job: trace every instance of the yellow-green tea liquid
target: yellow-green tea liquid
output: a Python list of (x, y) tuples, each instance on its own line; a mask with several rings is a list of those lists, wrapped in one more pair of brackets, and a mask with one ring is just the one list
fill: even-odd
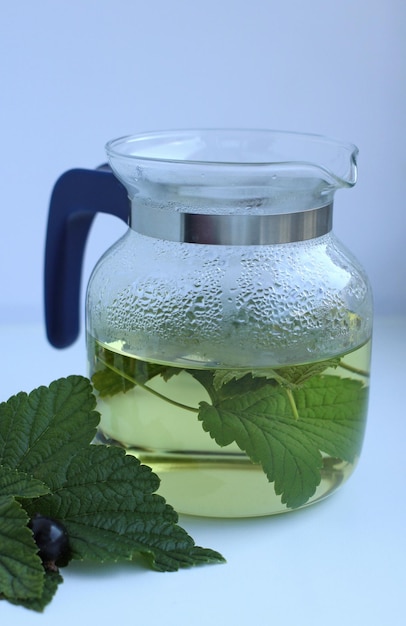
[[(139, 385), (126, 389), (126, 380), (123, 376), (123, 391), (116, 387), (113, 394), (98, 397), (98, 409), (101, 413), (98, 442), (119, 444), (154, 470), (161, 480), (159, 492), (180, 513), (204, 516), (237, 517), (269, 515), (289, 511), (276, 495), (261, 466), (254, 464), (234, 443), (222, 448), (204, 430), (196, 415), (200, 401), (211, 402), (206, 389), (185, 370), (172, 376), (155, 375)], [(106, 363), (111, 364), (116, 375), (122, 370), (127, 375), (135, 358), (114, 346), (105, 345), (89, 340), (90, 376), (106, 369)], [(314, 494), (305, 504), (309, 504), (328, 496), (351, 475), (357, 459), (353, 463), (324, 455), (321, 481)], [(322, 374), (362, 380), (362, 385), (368, 385), (368, 374), (370, 359), (370, 341), (363, 346), (341, 357), (345, 367), (329, 368)], [(156, 367), (155, 363), (142, 362), (146, 369)]]

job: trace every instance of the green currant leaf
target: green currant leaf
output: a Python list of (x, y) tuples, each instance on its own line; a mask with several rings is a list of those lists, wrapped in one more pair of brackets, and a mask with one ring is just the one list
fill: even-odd
[(43, 482), (28, 475), (23, 472), (6, 467), (0, 465), (0, 496), (11, 495), (20, 498), (32, 498), (47, 494), (50, 490)]
[(17, 601), (21, 599), (31, 600), (40, 598), (43, 593), (45, 572), (40, 559), (37, 555), (37, 547), (34, 541), (32, 533), (27, 526), (29, 519), (21, 505), (11, 496), (0, 496), (0, 594), (8, 599)]
[(330, 456), (337, 457), (349, 462), (354, 462), (361, 448), (364, 435), (368, 402), (368, 389), (361, 381), (337, 376), (320, 376), (308, 381), (300, 388), (293, 392), (298, 412), (300, 417), (298, 426), (303, 434), (306, 434), (319, 449)]
[(328, 360), (307, 364), (285, 367), (281, 367), (277, 369), (263, 368), (232, 370), (215, 370), (213, 378), (213, 388), (218, 391), (233, 380), (238, 381), (249, 375), (253, 378), (260, 378), (270, 380), (274, 380), (282, 385), (294, 388), (299, 386), (315, 375), (319, 375), (328, 368), (336, 368), (340, 362), (340, 357)]
[(270, 482), (274, 483), (275, 494), (282, 496), (282, 502), (292, 508), (303, 505), (314, 493), (321, 479), (322, 452), (353, 462), (360, 448), (363, 436), (367, 404), (367, 391), (361, 382), (335, 376), (315, 376), (302, 384), (301, 388), (290, 391), (298, 412), (298, 419), (292, 413), (292, 404), (285, 389), (278, 385), (265, 385), (253, 391), (215, 400), (213, 405), (204, 402), (200, 404), (199, 418), (204, 427), (221, 447), (234, 442), (247, 454), (254, 463), (261, 464)]
[(119, 448), (103, 446), (92, 446), (88, 449), (79, 451), (72, 459), (66, 473), (66, 480), (55, 489), (53, 494), (38, 498), (26, 507), (32, 516), (36, 512), (62, 521), (68, 532), (72, 557), (81, 560), (114, 561), (133, 558), (136, 553), (144, 553), (150, 556), (154, 567), (160, 570), (173, 571), (181, 567), (207, 562), (220, 562), (224, 560), (217, 552), (198, 547), (184, 529), (177, 525), (178, 516), (162, 497), (154, 493), (159, 485), (159, 479), (149, 468)]
[(28, 394), (22, 392), (0, 404), (0, 464), (16, 469), (42, 481), (51, 488), (64, 477), (67, 464), (79, 448), (87, 447), (94, 437), (99, 420), (99, 414), (93, 410), (96, 403), (90, 383), (86, 378), (79, 376), (72, 376), (52, 382), (49, 387), (40, 387)]
[(213, 377), (213, 386), (215, 391), (220, 391), (222, 387), (227, 385), (232, 381), (239, 381), (248, 376), (250, 379), (255, 378), (260, 378), (268, 380), (274, 380), (280, 383), (284, 382), (283, 377), (278, 374), (279, 370), (275, 370), (270, 368), (255, 368), (257, 369), (225, 370), (221, 369), (215, 370)]
[(278, 373), (281, 384), (294, 388), (299, 387), (306, 381), (315, 376), (322, 374), (327, 368), (337, 368), (341, 360), (339, 356), (328, 360), (306, 364), (278, 368)]
[(134, 558), (138, 552), (148, 556), (154, 568), (161, 571), (175, 571), (181, 567), (225, 561), (216, 551), (197, 546), (187, 532), (177, 524), (178, 514), (155, 492), (159, 485), (159, 478), (146, 466), (117, 447), (91, 445), (100, 417), (94, 409), (96, 401), (90, 381), (79, 375), (53, 381), (49, 387), (41, 387), (28, 394), (22, 392), (0, 404), (0, 597), (39, 612), (52, 598), (62, 580), (58, 572), (46, 571), (38, 555), (38, 549), (28, 525), (30, 519), (39, 512), (63, 523), (68, 532), (71, 558), (101, 561), (115, 561)]
[(124, 393), (138, 385), (143, 386), (150, 380), (156, 376), (162, 376), (166, 382), (173, 376), (183, 371), (183, 368), (178, 368), (168, 367), (164, 365), (142, 361), (138, 359), (130, 359), (119, 352), (112, 350), (108, 350), (94, 340), (89, 351), (94, 354), (96, 366), (96, 370), (92, 377), (92, 382), (101, 397), (105, 397), (112, 396), (118, 393)]
[(38, 597), (27, 599), (17, 599), (7, 598), (7, 600), (13, 604), (22, 606), (28, 609), (38, 612), (43, 612), (45, 608), (52, 600), (58, 588), (58, 585), (62, 583), (63, 579), (59, 572), (49, 571), (45, 572), (43, 589), (41, 595)]

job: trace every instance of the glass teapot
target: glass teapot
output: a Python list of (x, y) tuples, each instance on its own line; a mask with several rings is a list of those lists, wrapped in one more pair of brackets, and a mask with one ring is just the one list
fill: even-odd
[(229, 517), (270, 515), (302, 507), (328, 496), (350, 476), (360, 456), (367, 412), (372, 321), (372, 294), (365, 271), (332, 232), (333, 197), (337, 189), (355, 185), (357, 147), (315, 135), (255, 130), (192, 130), (139, 134), (110, 141), (106, 148), (110, 165), (94, 170), (70, 170), (60, 177), (52, 193), (47, 236), (45, 278), (47, 331), (50, 342), (59, 348), (71, 344), (78, 334), (80, 276), (84, 246), (93, 217), (98, 211), (113, 214), (130, 223), (127, 232), (104, 254), (93, 271), (87, 289), (86, 316), (88, 372), (94, 386), (101, 418), (96, 442), (119, 445), (153, 468), (161, 480), (159, 492), (181, 513)]

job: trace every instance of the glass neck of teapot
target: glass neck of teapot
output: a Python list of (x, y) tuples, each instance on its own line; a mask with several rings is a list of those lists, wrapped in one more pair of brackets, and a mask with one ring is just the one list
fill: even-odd
[(268, 131), (182, 131), (127, 137), (108, 143), (107, 150), (112, 169), (127, 189), (131, 204), (131, 228), (144, 235), (171, 241), (201, 244), (232, 245), (253, 245), (287, 243), (306, 240), (324, 235), (332, 229), (333, 195), (338, 188), (352, 186), (356, 179), (356, 147), (314, 136)]

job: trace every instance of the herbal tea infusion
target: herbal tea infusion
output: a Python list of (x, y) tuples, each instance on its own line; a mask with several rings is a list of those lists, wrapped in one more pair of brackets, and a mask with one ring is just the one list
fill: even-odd
[(201, 515), (248, 516), (276, 513), (301, 506), (328, 495), (352, 472), (361, 451), (368, 403), (369, 343), (340, 357), (288, 367), (225, 370), (205, 368), (188, 368), (144, 361), (127, 354), (124, 346), (104, 346), (90, 338), (88, 342), (92, 381), (98, 393), (101, 418), (99, 441), (122, 445), (154, 469), (161, 479), (160, 491), (181, 512)]

